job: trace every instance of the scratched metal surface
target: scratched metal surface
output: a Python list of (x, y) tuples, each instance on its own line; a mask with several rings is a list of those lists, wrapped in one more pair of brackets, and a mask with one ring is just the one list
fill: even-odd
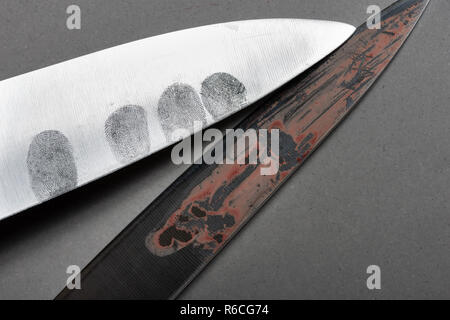
[[(243, 109), (301, 73), (338, 47), (353, 33), (354, 27), (343, 23), (297, 19), (259, 19), (225, 23), (186, 29), (135, 41), (80, 57), (8, 79), (0, 81), (0, 158), (0, 220), (58, 196), (100, 178), (165, 148), (199, 130), (194, 125), (207, 127)], [(225, 104), (227, 94), (233, 103)]]
[[(279, 161), (279, 172), (274, 175), (262, 175), (262, 164), (239, 164), (193, 165), (147, 208), (82, 271), (81, 276), (84, 282), (81, 290), (65, 290), (57, 297), (64, 299), (118, 299), (136, 298), (160, 299), (175, 298), (256, 213), (261, 207), (303, 163), (354, 107), (392, 60), (420, 18), (430, 0), (400, 0), (382, 12), (380, 29), (368, 29), (364, 22), (349, 40), (334, 53), (305, 74), (296, 78), (268, 97), (256, 103), (256, 110), (237, 127), (246, 130), (250, 128), (280, 131), (279, 152), (272, 150), (272, 157)], [(246, 150), (246, 158), (252, 153), (261, 153), (261, 142)]]
[[(433, 1), (421, 24), (397, 59), (348, 120), (313, 157), (261, 211), (253, 221), (184, 294), (181, 298), (275, 298), (448, 297), (448, 226), (444, 223), (448, 212), (448, 197), (441, 191), (447, 186), (449, 149), (446, 143), (449, 133), (447, 108), (448, 58), (448, 1)], [(83, 266), (184, 169), (170, 165), (166, 152), (103, 181), (35, 210), (35, 218), (20, 216), (1, 225), (0, 270), (0, 297), (33, 298), (52, 298), (64, 284), (66, 265), (76, 263)], [(43, 66), (126, 41), (175, 29), (239, 18), (264, 17), (311, 17), (360, 23), (369, 1), (284, 1), (242, 1), (241, 7), (224, 0), (198, 9), (203, 2), (185, 1), (186, 7), (174, 1), (163, 1), (145, 5), (141, 1), (130, 7), (112, 1), (90, 4), (81, 1), (96, 18), (86, 20), (87, 33), (67, 34), (57, 14), (65, 9), (65, 2), (50, 1), (29, 13), (21, 1), (3, 1), (5, 21), (13, 20), (0, 34), (2, 43), (10, 43), (0, 54), (12, 63), (0, 66), (4, 78)], [(370, 293), (365, 286), (365, 268), (372, 263), (380, 263), (383, 271), (383, 291)], [(37, 32), (32, 35), (26, 32), (31, 25)], [(239, 117), (221, 126), (230, 127)], [(179, 19), (186, 12), (190, 12), (189, 19)], [(382, 7), (391, 1), (380, 1)], [(40, 15), (48, 16), (47, 20), (39, 19)]]

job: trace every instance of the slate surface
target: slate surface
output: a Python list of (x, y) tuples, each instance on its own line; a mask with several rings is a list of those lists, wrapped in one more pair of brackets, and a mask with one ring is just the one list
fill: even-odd
[[(388, 69), (351, 115), (216, 259), (180, 297), (185, 299), (346, 298), (450, 298), (450, 143), (450, 77), (449, 0), (432, 0), (428, 9), (404, 47)], [(366, 6), (376, 3), (370, 0), (176, 0), (95, 0), (45, 0), (32, 2), (25, 0), (3, 0), (0, 5), (0, 80), (95, 51), (141, 38), (190, 27), (233, 20), (283, 17), (329, 19), (359, 25), (366, 17)], [(84, 266), (125, 226), (186, 168), (171, 165), (169, 151), (163, 151), (131, 167), (67, 195), (0, 223), (0, 298), (52, 299), (65, 284), (67, 266), (73, 264)], [(78, 3), (82, 12), (81, 31), (69, 31), (66, 27), (66, 7)], [(366, 268), (373, 264), (381, 266), (382, 290), (372, 292), (366, 288)], [(230, 127), (245, 115), (246, 111), (221, 124), (221, 128)], [(394, 1), (378, 0), (376, 4), (385, 7)]]

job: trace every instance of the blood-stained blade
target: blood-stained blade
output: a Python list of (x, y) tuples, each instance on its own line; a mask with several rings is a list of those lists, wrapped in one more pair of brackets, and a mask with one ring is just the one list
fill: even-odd
[[(160, 196), (85, 268), (81, 275), (83, 285), (81, 290), (65, 290), (57, 297), (66, 299), (89, 298), (174, 298), (232, 238), (292, 173), (302, 165), (306, 159), (357, 103), (386, 67), (406, 39), (428, 4), (428, 0), (400, 0), (382, 12), (381, 29), (369, 30), (364, 23), (343, 46), (307, 73), (295, 79), (266, 99), (258, 102), (259, 108), (237, 127), (244, 129), (271, 130), (272, 136), (279, 129), (279, 153), (272, 156), (279, 159), (279, 171), (274, 175), (261, 175), (262, 164), (240, 164), (194, 165)], [(247, 155), (253, 151), (248, 147)]]
[(276, 19), (233, 22), (179, 31), (130, 43), (88, 55), (0, 82), (0, 219), (66, 192), (116, 170), (163, 148), (195, 131), (193, 123), (198, 120), (204, 127), (224, 118), (254, 102), (282, 85), (320, 60), (339, 46), (354, 32), (354, 27), (343, 23), (309, 20)]

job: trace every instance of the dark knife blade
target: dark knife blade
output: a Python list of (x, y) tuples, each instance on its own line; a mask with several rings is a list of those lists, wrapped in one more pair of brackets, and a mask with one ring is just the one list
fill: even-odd
[(274, 176), (264, 176), (260, 174), (260, 165), (246, 164), (220, 165), (193, 165), (181, 176), (112, 241), (81, 273), (81, 290), (64, 289), (56, 299), (160, 299), (175, 298), (218, 253), (258, 210), (298, 168), (353, 108), (382, 72), (393, 58), (412, 30), (428, 4), (429, 0), (399, 0), (382, 12), (380, 29), (368, 29), (365, 22), (344, 45), (305, 74), (295, 79), (259, 103), (257, 110), (241, 123), (237, 128), (248, 129), (280, 129), (279, 172)]

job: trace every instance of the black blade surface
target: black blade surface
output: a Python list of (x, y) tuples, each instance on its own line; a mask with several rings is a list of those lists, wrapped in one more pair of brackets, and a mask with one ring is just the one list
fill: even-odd
[(368, 30), (365, 22), (342, 47), (307, 72), (287, 84), (268, 97), (258, 102), (257, 110), (241, 123), (238, 129), (280, 129), (279, 172), (273, 176), (264, 176), (260, 174), (261, 165), (243, 164), (193, 165), (182, 175), (128, 226), (83, 270), (81, 276), (82, 290), (64, 289), (56, 299), (162, 299), (175, 298), (258, 210), (298, 168), (352, 109), (390, 62), (416, 24), (428, 3), (428, 0), (400, 0), (382, 12), (381, 29)]

